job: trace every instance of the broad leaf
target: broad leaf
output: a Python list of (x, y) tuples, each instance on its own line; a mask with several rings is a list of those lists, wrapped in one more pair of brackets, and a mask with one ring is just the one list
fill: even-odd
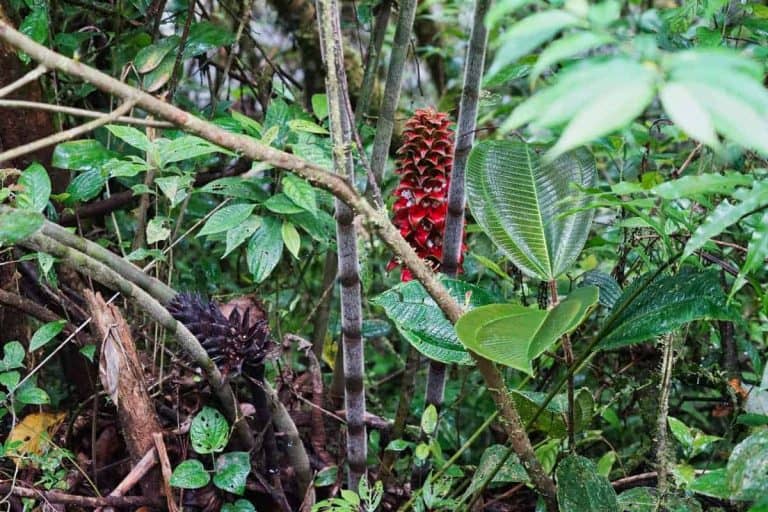
[(684, 84), (675, 82), (665, 85), (660, 92), (660, 97), (665, 110), (671, 120), (691, 137), (714, 148), (719, 147), (719, 142), (711, 119), (707, 110), (693, 91)]
[(576, 288), (568, 297), (551, 310), (543, 310), (526, 307), (519, 304), (495, 304), (477, 308), (464, 314), (456, 324), (456, 331), (459, 338), (466, 347), (488, 359), (519, 370), (529, 374), (533, 373), (532, 362), (564, 335), (573, 331), (586, 317), (598, 300), (598, 289), (593, 287)]
[(131, 146), (146, 152), (150, 150), (151, 143), (145, 134), (135, 128), (121, 125), (107, 125), (106, 127), (112, 134)]
[(754, 180), (752, 176), (733, 172), (722, 174), (710, 173), (698, 175), (684, 176), (677, 179), (667, 181), (656, 186), (650, 192), (665, 199), (676, 199), (689, 197), (693, 197), (704, 194), (730, 194), (736, 187), (745, 186), (752, 184)]
[(226, 491), (234, 494), (241, 495), (245, 492), (245, 488), (247, 477), (251, 470), (250, 459), (248, 452), (227, 452), (218, 457), (215, 464), (215, 473), (213, 480), (215, 486)]
[(581, 252), (591, 225), (593, 214), (590, 209), (564, 216), (564, 212), (587, 206), (587, 196), (573, 189), (572, 183), (582, 187), (594, 186), (596, 175), (594, 160), (585, 150), (564, 155), (550, 163), (543, 163), (534, 148), (523, 143), (508, 141), (489, 141), (477, 144), (470, 154), (467, 171), (467, 185), (468, 203), (476, 220), (495, 244), (528, 276), (550, 281), (569, 269)]
[[(471, 364), (472, 360), (457, 337), (455, 329), (420, 283), (415, 281), (401, 283), (371, 300), (373, 304), (383, 307), (386, 314), (404, 338), (412, 344), (419, 352), (432, 359), (446, 363)], [(470, 308), (493, 303), (496, 299), (483, 289), (461, 281), (444, 278), (442, 280), (454, 299)]]
[(244, 242), (261, 226), (262, 218), (256, 215), (251, 215), (246, 219), (235, 227), (227, 231), (226, 236), (226, 248), (222, 258), (226, 257), (230, 253)]
[(730, 455), (727, 467), (727, 477), (732, 499), (739, 500), (755, 500), (765, 496), (766, 489), (768, 489), (768, 431), (762, 430), (753, 434), (736, 446)]
[(733, 204), (726, 200), (722, 201), (695, 231), (685, 246), (683, 257), (687, 257), (703, 246), (709, 239), (718, 235), (723, 231), (740, 220), (744, 216), (768, 204), (768, 180), (764, 181), (755, 181), (751, 189), (742, 188), (738, 189), (732, 194), (732, 198), (740, 202)]
[(45, 219), (42, 214), (34, 211), (26, 210), (17, 210), (13, 209), (0, 212), (0, 246), (14, 244), (32, 235), (41, 228)]
[(614, 307), (600, 334), (600, 349), (612, 349), (648, 340), (660, 335), (670, 332), (691, 321), (705, 319), (734, 320), (739, 316), (728, 305), (720, 283), (718, 272), (713, 270), (697, 270), (687, 266), (674, 276), (661, 275), (649, 282), (647, 278), (641, 278), (632, 283), (624, 292)]
[(620, 512), (616, 494), (608, 479), (598, 474), (595, 465), (589, 459), (576, 455), (571, 455), (559, 463), (556, 474), (558, 486), (557, 491), (557, 501), (562, 512)]
[(53, 322), (47, 323), (41, 326), (33, 335), (29, 342), (29, 351), (31, 352), (40, 348), (45, 345), (61, 332), (63, 328), (66, 324), (66, 320), (59, 320)]
[(316, 194), (312, 186), (304, 180), (292, 174), (287, 174), (282, 181), (283, 192), (292, 202), (313, 214), (315, 214), (317, 210)]
[(48, 202), (51, 192), (51, 181), (45, 168), (38, 163), (33, 163), (21, 173), (17, 183), (23, 188), (23, 193), (17, 196), (17, 205), (21, 208), (34, 210), (40, 212), (44, 210)]
[(198, 23), (193, 24), (190, 29), (188, 39), (184, 49), (184, 56), (188, 58), (193, 57), (209, 50), (223, 46), (233, 44), (235, 37), (234, 32), (226, 27), (207, 21), (203, 21)]
[(549, 67), (559, 62), (576, 56), (579, 54), (603, 45), (612, 42), (612, 38), (605, 34), (599, 34), (587, 31), (579, 31), (565, 36), (555, 41), (542, 51), (531, 72), (529, 80), (534, 85), (541, 73)]
[(224, 207), (219, 210), (210, 217), (201, 229), (197, 236), (203, 236), (230, 230), (235, 228), (246, 220), (251, 214), (256, 205), (252, 204), (237, 204)]
[[(472, 476), (472, 480), (464, 495), (466, 497), (473, 495), (496, 468), (503, 458), (507, 456), (510, 448), (499, 444), (495, 444), (488, 447), (483, 453), (477, 468)], [(490, 481), (490, 485), (497, 484), (505, 484), (521, 482), (528, 482), (529, 478), (524, 468), (520, 463), (518, 458), (515, 454), (511, 454), (507, 459), (502, 466)]]
[(254, 282), (259, 283), (268, 277), (279, 262), (281, 258), (283, 250), (283, 242), (281, 230), (281, 222), (276, 217), (264, 217), (261, 224), (251, 238), (247, 248), (247, 259), (248, 267), (253, 276)]
[(206, 486), (210, 480), (210, 475), (199, 460), (191, 459), (182, 462), (175, 468), (170, 478), (170, 485), (180, 488), (187, 489), (197, 489)]
[(99, 141), (92, 139), (87, 139), (83, 140), (70, 141), (59, 144), (54, 151), (52, 158), (52, 166), (66, 169), (88, 171), (101, 171), (104, 166), (108, 161), (117, 156), (114, 152), (107, 150)]
[[(563, 393), (555, 396), (547, 405), (530, 428), (541, 431), (554, 438), (564, 438), (567, 434), (567, 426), (568, 404), (567, 395)], [(544, 393), (525, 391), (512, 391), (511, 394), (523, 422), (527, 425), (538, 412), (548, 396)], [(594, 405), (594, 401), (590, 392), (587, 388), (582, 388), (576, 392), (574, 399), (574, 432), (580, 432), (587, 428), (591, 422)]]
[(172, 163), (195, 158), (213, 153), (222, 153), (234, 157), (234, 153), (218, 146), (202, 138), (190, 135), (185, 135), (176, 139), (172, 140), (160, 148), (160, 157), (162, 166)]
[(222, 451), (228, 442), (229, 434), (229, 426), (223, 415), (215, 409), (206, 406), (198, 413), (192, 421), (190, 428), (190, 438), (194, 451), (200, 454), (207, 454)]
[(101, 170), (95, 169), (78, 174), (67, 187), (66, 192), (70, 195), (66, 198), (68, 203), (89, 201), (99, 195), (107, 182), (107, 178), (102, 174)]
[(596, 286), (599, 290), (599, 304), (611, 310), (622, 293), (622, 289), (614, 278), (608, 274), (595, 270), (593, 270), (585, 273), (582, 277), (580, 286)]
[(177, 48), (180, 38), (174, 35), (160, 41), (160, 42), (144, 47), (139, 51), (134, 60), (134, 65), (139, 73), (144, 74), (148, 73), (158, 67), (165, 58), (173, 49)]

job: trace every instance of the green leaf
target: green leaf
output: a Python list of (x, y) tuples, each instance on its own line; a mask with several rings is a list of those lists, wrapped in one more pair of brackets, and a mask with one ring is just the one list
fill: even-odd
[(244, 203), (245, 204), (237, 204), (223, 207), (214, 214), (210, 216), (197, 235), (198, 237), (222, 232), (233, 229), (245, 221), (252, 213), (256, 205)]
[(175, 65), (176, 58), (174, 52), (165, 56), (159, 65), (143, 76), (142, 83), (144, 89), (148, 92), (155, 92), (162, 88), (171, 78)]
[(20, 373), (17, 371), (9, 371), (7, 372), (0, 373), (0, 382), (9, 392), (14, 390), (18, 384), (20, 380)]
[(768, 489), (768, 431), (762, 430), (749, 436), (735, 447), (730, 455), (727, 467), (727, 479), (731, 494), (730, 499), (735, 500), (756, 500), (765, 496), (766, 489)]
[(266, 199), (266, 195), (264, 191), (260, 189), (257, 183), (238, 177), (224, 177), (211, 182), (202, 187), (200, 191), (234, 198), (238, 198), (261, 202)]
[(429, 404), (425, 409), (422, 415), (421, 420), (420, 426), (422, 431), (428, 436), (433, 434), (437, 426), (438, 418), (438, 413), (436, 408), (434, 404)]
[(312, 162), (316, 165), (324, 168), (329, 171), (333, 171), (333, 161), (329, 146), (328, 148), (317, 144), (301, 143), (302, 142), (292, 145), (293, 152), (296, 156)]
[(281, 235), (285, 246), (296, 259), (299, 259), (301, 240), (300, 236), (295, 226), (291, 222), (283, 221), (281, 229)]
[(638, 487), (622, 492), (618, 497), (618, 502), (620, 506), (620, 510), (627, 512), (656, 512), (658, 503), (658, 498), (655, 489), (651, 489), (646, 487)]
[(255, 506), (248, 501), (244, 499), (239, 499), (233, 503), (226, 503), (221, 507), (221, 512), (256, 512)]
[(612, 42), (613, 38), (606, 34), (600, 34), (588, 31), (580, 31), (565, 36), (555, 41), (542, 51), (531, 72), (529, 80), (531, 84), (535, 84), (542, 72), (551, 66), (564, 60), (572, 58), (582, 53)]
[(555, 9), (537, 13), (527, 17), (514, 25), (499, 38), (500, 46), (496, 52), (496, 56), (486, 75), (491, 77), (509, 64), (513, 63), (521, 57), (527, 54), (554, 36), (563, 29), (579, 24), (582, 20), (572, 14), (562, 10)]
[(336, 483), (339, 469), (337, 465), (331, 465), (333, 466), (328, 466), (318, 471), (315, 477), (314, 484), (317, 487), (323, 487), (332, 485)]
[(282, 186), (283, 192), (295, 205), (299, 206), (313, 214), (317, 213), (317, 206), (315, 190), (311, 185), (304, 180), (292, 174), (287, 174), (282, 181)]
[(493, 28), (501, 21), (508, 18), (507, 17), (524, 6), (532, 2), (532, 0), (499, 0), (498, 2), (493, 2), (484, 20), (485, 24), (488, 28)]
[(187, 489), (197, 489), (206, 486), (210, 480), (210, 476), (200, 461), (195, 459), (190, 459), (182, 462), (175, 468), (170, 478), (170, 485), (180, 488)]
[(165, 166), (170, 163), (193, 159), (201, 156), (216, 153), (222, 153), (233, 157), (234, 153), (218, 146), (202, 138), (190, 135), (185, 135), (176, 139), (172, 140), (160, 149), (161, 166)]
[(593, 286), (599, 288), (599, 304), (609, 309), (613, 308), (622, 293), (622, 289), (614, 278), (608, 274), (596, 270), (592, 270), (585, 273), (582, 278), (579, 286)]
[(673, 435), (689, 454), (693, 444), (693, 435), (691, 431), (682, 421), (670, 416), (668, 419), (668, 424)]
[(15, 210), (0, 211), (0, 246), (14, 244), (36, 233), (42, 226), (45, 220), (42, 214), (34, 211), (26, 210)]
[(698, 494), (725, 500), (730, 498), (731, 492), (729, 486), (728, 475), (726, 467), (718, 469), (707, 471), (704, 474), (697, 476), (693, 483), (689, 484), (687, 489)]
[(294, 119), (290, 121), (289, 120), (288, 125), (291, 130), (295, 132), (303, 132), (315, 134), (319, 134), (324, 135), (329, 133), (327, 129), (311, 121), (302, 119)]
[(321, 120), (325, 119), (328, 115), (328, 102), (327, 95), (323, 94), (314, 94), (311, 99), (312, 107), (313, 112), (317, 119)]
[[(32, 39), (37, 43), (44, 44), (48, 41), (49, 29), (50, 22), (46, 3), (38, 3), (29, 15), (27, 15), (19, 26), (19, 31)], [(26, 53), (20, 52), (19, 59), (26, 64), (30, 63), (30, 58)]]
[(38, 212), (42, 212), (48, 203), (51, 192), (51, 181), (45, 168), (38, 163), (33, 163), (22, 172), (18, 180), (18, 185), (23, 186), (23, 194), (17, 195), (17, 205), (21, 208), (34, 210)]
[(221, 455), (217, 458), (215, 465), (215, 473), (213, 479), (214, 485), (221, 489), (234, 494), (241, 495), (245, 492), (245, 488), (247, 477), (251, 469), (249, 452), (229, 452)]
[(144, 161), (135, 161), (112, 159), (105, 164), (105, 168), (109, 170), (109, 177), (133, 177), (148, 170), (149, 168), (148, 164)]
[(235, 110), (230, 111), (232, 117), (241, 127), (247, 135), (254, 137), (258, 139), (261, 138), (262, 127), (260, 123), (250, 117), (243, 114)]
[(254, 281), (257, 283), (264, 281), (271, 273), (280, 261), (283, 250), (283, 243), (281, 229), (281, 224), (278, 218), (271, 217), (264, 217), (261, 225), (256, 231), (249, 242), (247, 249), (247, 259), (248, 267), (253, 276)]
[[(145, 74), (157, 68), (165, 58), (173, 50), (178, 47), (180, 39), (177, 35), (173, 35), (152, 45), (144, 47), (139, 51), (134, 59), (134, 65), (140, 74)], [(175, 52), (171, 57), (175, 60)]]
[[(483, 453), (477, 468), (472, 476), (472, 481), (463, 496), (467, 498), (473, 495), (508, 454), (510, 448), (499, 444), (495, 444), (488, 447)], [(515, 454), (511, 454), (491, 480), (489, 485), (493, 486), (494, 484), (527, 483), (529, 478), (523, 466), (519, 463), (519, 459)]]
[(87, 171), (77, 175), (70, 183), (66, 190), (69, 195), (67, 199), (68, 203), (80, 202), (84, 202), (94, 198), (100, 194), (106, 183), (107, 179), (100, 170), (94, 170)]
[(4, 352), (4, 356), (0, 363), (0, 372), (23, 367), (23, 362), (25, 355), (24, 347), (17, 341), (10, 341), (12, 342), (5, 343), (3, 347)]
[(22, 404), (35, 405), (42, 405), (50, 403), (50, 399), (46, 391), (36, 386), (29, 381), (28, 381), (15, 391), (14, 395), (16, 400)]
[(659, 184), (651, 189), (651, 193), (656, 195), (665, 199), (676, 199), (692, 197), (708, 194), (731, 194), (736, 187), (745, 186), (752, 184), (754, 180), (753, 176), (734, 172), (723, 174), (710, 173), (698, 175), (685, 176)]
[(716, 148), (720, 146), (711, 117), (696, 95), (683, 83), (672, 82), (665, 85), (660, 92), (660, 98), (666, 112), (672, 121), (691, 137), (711, 147)]
[(551, 310), (543, 310), (525, 307), (519, 304), (495, 304), (477, 308), (464, 314), (456, 324), (456, 331), (459, 338), (466, 347), (488, 359), (519, 370), (529, 374), (533, 373), (532, 362), (555, 343), (564, 335), (573, 331), (586, 317), (598, 300), (598, 289), (594, 287), (576, 288), (568, 297)]
[(92, 139), (81, 140), (65, 142), (56, 146), (52, 158), (52, 166), (64, 169), (87, 171), (101, 171), (106, 163), (117, 156), (114, 152), (107, 150), (99, 141)]
[(43, 325), (35, 332), (30, 340), (28, 350), (31, 352), (37, 350), (45, 345), (61, 332), (63, 328), (66, 324), (66, 320), (59, 320), (53, 322), (47, 323)]
[(167, 224), (167, 219), (163, 217), (154, 217), (147, 223), (146, 230), (146, 240), (149, 245), (157, 243), (168, 239), (171, 235), (171, 231)]
[(79, 349), (79, 353), (86, 357), (93, 364), (94, 360), (96, 349), (96, 345), (91, 343), (85, 345)]
[(533, 147), (520, 142), (506, 141), (486, 141), (476, 144), (469, 156), (467, 171), (467, 188), (468, 202), (473, 215), (484, 231), (509, 259), (527, 275), (550, 281), (569, 269), (576, 260), (586, 240), (593, 215), (591, 209), (565, 216), (565, 212), (585, 207), (589, 199), (583, 194), (572, 189), (572, 183), (585, 188), (594, 186), (596, 175), (594, 160), (586, 151), (580, 151), (564, 155), (550, 163), (543, 163)]
[(645, 341), (674, 330), (691, 321), (704, 319), (733, 320), (739, 319), (737, 313), (727, 305), (727, 300), (723, 292), (717, 271), (713, 270), (702, 271), (687, 266), (674, 276), (660, 275), (649, 282), (648, 278), (639, 278), (626, 289), (614, 307), (599, 336), (601, 336), (600, 349), (613, 349)]
[(192, 421), (190, 428), (190, 438), (194, 451), (200, 454), (206, 454), (222, 451), (228, 442), (229, 434), (229, 426), (223, 415), (218, 410), (205, 406), (195, 417)]
[(611, 470), (617, 459), (617, 453), (614, 451), (609, 451), (604, 454), (597, 462), (597, 470), (599, 474), (607, 478), (609, 477)]
[(272, 196), (264, 202), (264, 206), (269, 210), (275, 213), (284, 214), (295, 214), (305, 211), (304, 207), (298, 205), (291, 200), (283, 193), (279, 193)]
[(164, 196), (170, 200), (172, 208), (179, 204), (188, 196), (187, 189), (193, 185), (194, 181), (194, 177), (190, 175), (182, 175), (180, 176), (169, 176), (157, 178), (155, 182), (162, 192)]
[[(372, 299), (372, 303), (383, 308), (387, 316), (394, 324), (402, 336), (420, 352), (429, 358), (445, 363), (472, 364), (472, 360), (457, 337), (454, 328), (433, 300), (418, 281), (410, 281), (396, 286)], [(471, 308), (492, 303), (496, 300), (490, 293), (483, 289), (462, 281), (443, 278), (442, 281), (454, 299)]]
[(202, 21), (191, 26), (187, 42), (184, 49), (184, 56), (187, 58), (196, 56), (209, 50), (233, 44), (235, 40), (235, 35), (232, 30), (222, 25), (218, 25), (208, 21)]
[(146, 152), (150, 151), (151, 143), (144, 133), (132, 127), (121, 125), (107, 125), (106, 128), (115, 136), (131, 146)]
[(746, 281), (745, 276), (761, 268), (766, 258), (768, 258), (768, 212), (764, 212), (757, 226), (752, 233), (748, 246), (746, 258), (735, 281), (730, 295), (732, 296)]
[(557, 499), (561, 512), (620, 512), (616, 494), (608, 479), (598, 474), (595, 465), (589, 459), (576, 455), (567, 456), (559, 465), (556, 472), (558, 485), (557, 492)]
[(655, 93), (655, 85), (651, 76), (632, 77), (628, 76), (620, 87), (612, 90), (582, 107), (569, 123), (555, 145), (548, 153), (548, 157), (553, 159), (564, 153), (624, 127), (641, 114), (654, 97)]
[[(555, 396), (546, 406), (531, 428), (541, 431), (553, 438), (564, 438), (567, 434), (567, 425), (568, 403), (567, 395), (563, 393)], [(514, 390), (511, 394), (523, 422), (529, 424), (544, 403), (547, 397), (545, 393)], [(574, 431), (579, 432), (588, 428), (591, 421), (594, 401), (590, 392), (586, 387), (577, 391), (574, 400)]]
[(683, 258), (688, 257), (701, 247), (710, 239), (718, 235), (746, 215), (768, 204), (768, 181), (754, 181), (752, 189), (739, 188), (731, 196), (740, 202), (732, 204), (727, 200), (723, 200), (695, 231), (685, 246)]
[(262, 218), (256, 215), (251, 215), (246, 219), (235, 227), (226, 232), (226, 248), (222, 259), (225, 257), (244, 242), (261, 226)]

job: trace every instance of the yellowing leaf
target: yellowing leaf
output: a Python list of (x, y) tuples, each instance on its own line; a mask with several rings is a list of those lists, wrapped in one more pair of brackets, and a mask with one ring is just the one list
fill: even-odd
[[(48, 439), (63, 421), (66, 416), (66, 412), (52, 413), (33, 413), (26, 416), (12, 429), (5, 444), (11, 446), (10, 453), (17, 454), (9, 457), (18, 464), (24, 464), (26, 455), (33, 454), (40, 455), (46, 450), (49, 443)], [(14, 446), (16, 440), (22, 444)]]

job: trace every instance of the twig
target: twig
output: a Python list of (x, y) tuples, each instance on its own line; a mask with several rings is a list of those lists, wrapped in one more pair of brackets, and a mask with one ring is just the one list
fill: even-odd
[[(0, 288), (0, 303), (13, 308), (45, 322), (52, 322), (60, 320), (60, 317), (48, 309), (27, 298), (7, 291)], [(68, 323), (63, 328), (66, 334), (74, 333), (75, 327)]]
[(366, 57), (366, 62), (361, 89), (356, 107), (355, 118), (355, 123), (360, 123), (369, 110), (375, 86), (381, 50), (389, 21), (392, 7), (392, 0), (382, 0), (376, 8), (379, 10), (375, 17)]
[(14, 482), (2, 482), (0, 485), (0, 493), (9, 493), (17, 496), (44, 500), (51, 503), (65, 504), (91, 508), (108, 506), (119, 507), (137, 507), (149, 505), (152, 506), (159, 506), (160, 502), (159, 497), (127, 496), (119, 496), (91, 497), (69, 494), (58, 491), (45, 491), (19, 485)]
[(77, 137), (116, 120), (131, 109), (137, 103), (138, 99), (128, 99), (111, 113), (79, 126), (37, 140), (0, 153), (0, 161), (8, 161), (33, 152), (42, 148), (57, 144)]
[(402, 83), (403, 73), (416, 10), (417, 0), (402, 0), (399, 5), (399, 16), (394, 37), (385, 88), (377, 123), (371, 158), (371, 166), (374, 177), (377, 183), (382, 183), (394, 127), (394, 118), (398, 106)]
[(170, 483), (171, 473), (171, 467), (164, 441), (162, 433), (156, 431), (152, 436), (160, 463), (163, 480), (163, 487), (169, 512), (178, 512), (179, 510), (174, 498)]
[(194, 13), (195, 1), (191, 0), (188, 3), (187, 14), (179, 43), (177, 50), (177, 54), (171, 74), (170, 82), (168, 90), (168, 97), (170, 101), (172, 101), (179, 81), (179, 76), (183, 61), (183, 56), (187, 42), (192, 21), (194, 18)]
[(123, 496), (135, 486), (147, 473), (151, 469), (157, 464), (158, 460), (155, 449), (150, 449), (147, 452), (138, 463), (136, 463), (128, 474), (108, 496)]
[(703, 143), (699, 143), (690, 153), (686, 159), (681, 166), (677, 170), (673, 170), (671, 174), (671, 178), (676, 178), (680, 176), (690, 164), (695, 156), (703, 147)]
[[(93, 118), (101, 118), (109, 115), (109, 114), (96, 111), (64, 106), (30, 101), (0, 99), (0, 108), (30, 109), (48, 111), (75, 116)], [(170, 123), (151, 119), (146, 119), (127, 116), (121, 116), (113, 120), (113, 122), (125, 124), (129, 124), (159, 128), (169, 128), (174, 126)]]
[(0, 89), (0, 98), (4, 97), (27, 84), (36, 80), (41, 76), (45, 74), (48, 70), (44, 65), (40, 65), (10, 84)]

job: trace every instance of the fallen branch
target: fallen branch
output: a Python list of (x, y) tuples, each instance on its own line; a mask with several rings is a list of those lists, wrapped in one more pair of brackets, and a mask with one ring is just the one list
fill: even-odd
[(61, 504), (92, 508), (109, 506), (123, 508), (133, 508), (143, 506), (150, 506), (157, 507), (161, 505), (161, 500), (157, 497), (129, 496), (88, 497), (65, 493), (58, 491), (46, 491), (24, 486), (21, 486), (14, 482), (7, 482), (0, 482), (0, 493), (9, 494), (21, 497), (43, 500), (55, 504)]

